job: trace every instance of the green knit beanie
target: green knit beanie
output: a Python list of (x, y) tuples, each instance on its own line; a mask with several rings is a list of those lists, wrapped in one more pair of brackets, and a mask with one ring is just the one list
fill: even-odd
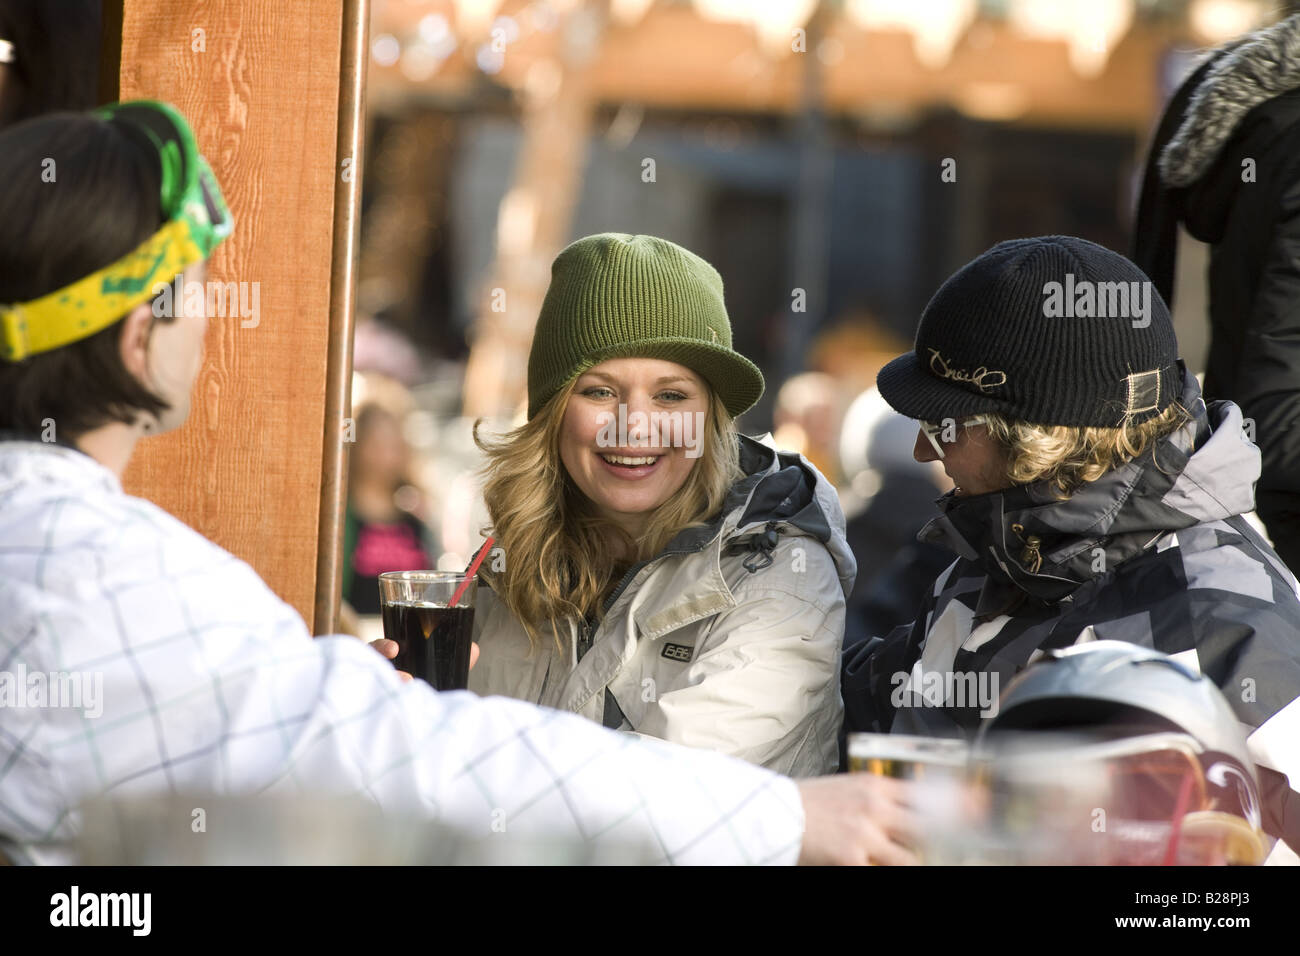
[(675, 362), (701, 375), (720, 396), (730, 414), (736, 417), (758, 401), (764, 389), (763, 375), (753, 363), (732, 349), (731, 327), (724, 303), (722, 278), (706, 261), (678, 245), (652, 236), (607, 233), (585, 237), (564, 248), (552, 265), (552, 278), (536, 325), (528, 366), (529, 420), (574, 377), (605, 360), (618, 357), (651, 357)]

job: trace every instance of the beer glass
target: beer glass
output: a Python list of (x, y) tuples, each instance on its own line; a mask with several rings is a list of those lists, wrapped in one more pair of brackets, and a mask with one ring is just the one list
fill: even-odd
[(949, 865), (961, 862), (948, 837), (949, 832), (965, 825), (964, 820), (970, 813), (967, 774), (967, 766), (970, 748), (964, 740), (893, 734), (855, 733), (848, 736), (849, 772), (862, 772), (909, 781), (911, 806), (926, 825), (918, 845), (912, 848), (919, 861), (927, 865)]
[(945, 775), (960, 775), (966, 766), (970, 746), (963, 740), (893, 734), (855, 733), (848, 736), (849, 768), (851, 772), (864, 772), (901, 779), (920, 779), (939, 768)]

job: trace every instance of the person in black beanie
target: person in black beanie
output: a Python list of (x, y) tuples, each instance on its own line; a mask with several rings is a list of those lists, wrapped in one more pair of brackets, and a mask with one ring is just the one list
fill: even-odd
[(1133, 242), (1133, 260), (1151, 276), (1158, 290), (1172, 308), (1179, 226), (1211, 247), (1208, 273), (1210, 341), (1204, 382), (1207, 397), (1229, 399), (1239, 404), (1264, 458), (1256, 509), (1278, 552), (1294, 573), (1300, 574), (1300, 2), (1285, 3), (1286, 17), (1272, 26), (1212, 50), (1170, 100), (1151, 146), (1139, 202)]
[(889, 363), (878, 375), (879, 391), (895, 410), (921, 423), (913, 453), (918, 460), (939, 460), (957, 487), (937, 501), (940, 512), (918, 539), (946, 546), (958, 556), (931, 588), (913, 623), (845, 650), (842, 677), (847, 730), (971, 737), (996, 712), (999, 689), (1047, 650), (1100, 639), (1121, 640), (1162, 651), (1208, 675), (1223, 692), (1246, 729), (1263, 786), (1262, 828), (1274, 839), (1271, 862), (1300, 862), (1300, 749), (1294, 729), (1300, 719), (1300, 604), (1296, 580), (1248, 521), (1261, 454), (1243, 432), (1240, 408), (1229, 402), (1206, 403), (1179, 357), (1169, 311), (1145, 274), (1123, 256), (1078, 238), (1050, 236), (1002, 242), (957, 271), (936, 293), (920, 319), (914, 350)]

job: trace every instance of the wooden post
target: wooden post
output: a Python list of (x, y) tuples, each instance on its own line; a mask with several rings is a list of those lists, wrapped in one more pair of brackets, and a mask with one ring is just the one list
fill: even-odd
[[(250, 308), (211, 317), (205, 364), (194, 389), (190, 421), (175, 433), (142, 442), (124, 481), (129, 492), (149, 498), (249, 564), (316, 629), (332, 627), (338, 596), (338, 519), (342, 505), (342, 418), (346, 414), (360, 154), (359, 126), (368, 0), (315, 0), (310, 6), (246, 0), (197, 5), (185, 0), (124, 0), (121, 21), (120, 97), (170, 100), (186, 115), (225, 193), (236, 222), (235, 232), (209, 261), (210, 282), (236, 283)], [(344, 181), (342, 160), (350, 158), (352, 174)]]
[(356, 430), (344, 427), (351, 414), (351, 384), (357, 268), (360, 231), (361, 177), (365, 129), (364, 116), (366, 66), (368, 62), (369, 0), (344, 0), (338, 104), (338, 174), (335, 179), (333, 247), (331, 273), (329, 332), (326, 361), (326, 385), (315, 597), (314, 634), (333, 633), (337, 628), (342, 592), (343, 547), (348, 452), (343, 438)]

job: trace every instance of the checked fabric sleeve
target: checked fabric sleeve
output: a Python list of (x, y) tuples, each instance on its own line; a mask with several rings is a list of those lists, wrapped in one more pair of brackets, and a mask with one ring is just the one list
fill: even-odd
[[(75, 451), (26, 443), (0, 443), (0, 672), (96, 674), (101, 688), (96, 708), (11, 706), (0, 712), (0, 835), (21, 846), (71, 838), (79, 827), (78, 802), (93, 795), (194, 791), (234, 794), (301, 792), (362, 796), (393, 812), (414, 813), (493, 839), (573, 838), (650, 848), (663, 863), (794, 863), (802, 843), (803, 809), (793, 781), (731, 758), (609, 731), (579, 717), (499, 698), (481, 699), (467, 692), (439, 694), (421, 682), (402, 683), (389, 662), (348, 636), (312, 639), (298, 614), (271, 592), (252, 569), (149, 503), (124, 495), (112, 474)], [(503, 814), (506, 831), (494, 833), (492, 823)]]

